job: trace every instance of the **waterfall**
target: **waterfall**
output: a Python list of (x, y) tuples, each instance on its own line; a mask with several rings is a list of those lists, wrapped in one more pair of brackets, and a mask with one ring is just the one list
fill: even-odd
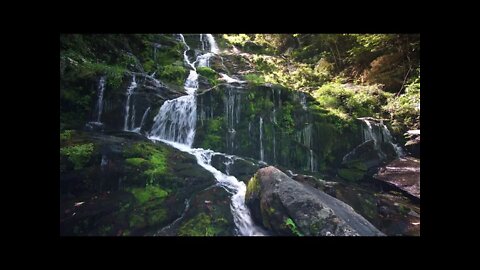
[(143, 125), (147, 115), (148, 115), (148, 111), (149, 112), (151, 107), (148, 107), (145, 111), (141, 120), (140, 126), (132, 130), (135, 132), (140, 132), (141, 129)]
[(127, 94), (127, 97), (125, 109), (125, 115), (124, 126), (124, 130), (127, 131), (128, 129), (128, 122), (130, 106), (130, 98), (133, 92), (133, 91), (137, 86), (137, 84), (135, 80), (135, 75), (132, 76), (132, 81), (130, 85), (127, 89), (126, 96)]
[(404, 153), (402, 148), (393, 142), (393, 138), (390, 132), (386, 126), (382, 122), (378, 123), (362, 118), (360, 119), (366, 124), (363, 127), (363, 142), (370, 141), (368, 140), (373, 140), (375, 149), (378, 150), (382, 158), (386, 158), (386, 154), (382, 150), (380, 146), (382, 142), (385, 142), (391, 144), (395, 150), (397, 157), (403, 157)]
[(133, 101), (132, 100), (133, 105), (132, 112), (130, 130), (133, 130), (135, 125), (135, 117), (136, 113), (135, 104), (135, 97)]
[(264, 230), (257, 226), (256, 226), (251, 217), (250, 211), (245, 204), (246, 184), (233, 176), (227, 175), (218, 170), (211, 165), (211, 160), (212, 156), (220, 153), (216, 153), (211, 150), (207, 150), (199, 148), (193, 148), (193, 149), (186, 145), (164, 140), (160, 140), (184, 152), (190, 153), (196, 157), (198, 164), (210, 172), (211, 172), (220, 185), (226, 189), (232, 196), (230, 206), (236, 228), (236, 234), (243, 236), (262, 236), (267, 234)]
[(219, 49), (213, 36), (214, 35), (209, 34), (206, 34), (206, 36), (210, 46), (210, 51), (213, 53), (217, 54), (219, 53)]
[[(245, 204), (245, 199), (246, 187), (244, 183), (238, 180), (233, 176), (229, 176), (215, 169), (211, 164), (211, 159), (214, 151), (197, 148), (191, 148), (195, 134), (196, 114), (196, 92), (198, 88), (198, 75), (194, 66), (189, 60), (185, 53), (191, 48), (185, 42), (184, 36), (180, 34), (180, 39), (185, 45), (184, 59), (187, 65), (193, 67), (183, 87), (187, 90), (187, 95), (171, 100), (166, 101), (161, 107), (154, 119), (155, 122), (149, 134), (149, 139), (154, 140), (159, 140), (173, 146), (181, 151), (189, 153), (195, 156), (198, 164), (213, 174), (218, 183), (228, 191), (232, 195), (231, 200), (231, 210), (234, 220), (236, 226), (237, 234), (246, 236), (263, 235), (266, 233), (254, 224), (249, 210)], [(218, 49), (212, 36), (207, 34), (211, 52), (215, 53)]]
[(223, 73), (218, 73), (220, 74), (222, 78), (218, 79), (221, 80), (226, 81), (228, 83), (233, 83), (246, 84), (247, 82), (248, 81), (244, 81), (232, 78), (229, 76)]
[(303, 109), (306, 110), (307, 110), (306, 99), (306, 94), (302, 92), (300, 94), (300, 102), (302, 106)]
[(181, 41), (183, 42), (186, 49), (184, 52), (184, 60), (186, 64), (192, 67), (184, 85), (187, 95), (171, 100), (165, 101), (154, 119), (154, 123), (150, 132), (150, 137), (156, 139), (161, 139), (176, 142), (190, 146), (192, 145), (195, 134), (195, 127), (197, 115), (196, 108), (196, 98), (195, 94), (198, 87), (198, 75), (194, 66), (189, 60), (186, 53), (190, 48), (186, 43), (182, 34), (180, 34)]
[(105, 81), (106, 77), (104, 76), (102, 76), (99, 81), (98, 89), (98, 93), (97, 110), (97, 122), (101, 122), (101, 116), (103, 109), (103, 99), (105, 87)]
[(198, 35), (200, 36), (201, 48), (202, 51), (206, 50), (205, 49), (205, 42), (203, 38), (203, 34)]
[(311, 172), (315, 172), (316, 170), (316, 164), (314, 154), (312, 149), (308, 150), (310, 151), (309, 161), (310, 165), (309, 163), (310, 170)]
[(275, 127), (273, 126), (272, 125), (273, 129), (273, 160), (275, 164), (276, 162), (276, 138)]
[(262, 139), (263, 135), (262, 127), (263, 125), (263, 120), (261, 116), (259, 119), (259, 131), (260, 151), (260, 160), (263, 161), (264, 161), (264, 152)]
[(233, 92), (233, 89), (231, 87), (227, 87), (226, 92), (227, 90), (227, 95), (225, 103), (225, 116), (227, 123), (227, 149), (229, 149), (229, 152), (233, 153), (234, 147), (234, 142), (236, 130), (235, 129), (235, 111), (236, 113), (235, 106), (235, 98), (236, 94), (231, 92)]

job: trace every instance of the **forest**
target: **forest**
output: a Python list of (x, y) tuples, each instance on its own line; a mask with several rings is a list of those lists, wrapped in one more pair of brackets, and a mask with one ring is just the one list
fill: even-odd
[(60, 236), (384, 236), (420, 236), (420, 34), (373, 33), (253, 34), (60, 34), (60, 184)]

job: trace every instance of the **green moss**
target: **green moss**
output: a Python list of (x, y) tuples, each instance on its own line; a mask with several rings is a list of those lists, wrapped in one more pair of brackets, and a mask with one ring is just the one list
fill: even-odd
[(129, 165), (135, 167), (140, 167), (144, 170), (142, 174), (147, 177), (151, 184), (155, 180), (160, 178), (166, 174), (168, 169), (167, 162), (167, 156), (168, 152), (166, 149), (147, 142), (140, 142), (134, 144), (126, 150), (124, 155), (127, 157), (126, 162)]
[(222, 150), (224, 146), (224, 139), (223, 141), (224, 134), (224, 130), (223, 126), (224, 122), (224, 118), (222, 117), (218, 117), (207, 121), (207, 132), (204, 137), (201, 144), (201, 147), (205, 149), (213, 149), (217, 151), (222, 151)]
[(288, 218), (287, 220), (286, 218), (285, 224), (291, 231), (294, 235), (300, 236), (304, 236), (303, 235), (298, 229), (294, 221), (290, 218)]
[(265, 82), (265, 78), (263, 76), (256, 74), (248, 74), (244, 76), (244, 79), (250, 83), (256, 85), (264, 84)]
[(343, 168), (338, 170), (338, 175), (342, 178), (349, 181), (358, 181), (362, 179), (363, 179), (365, 172), (357, 169), (351, 168)]
[(161, 199), (169, 195), (168, 191), (156, 186), (148, 186), (145, 188), (133, 188), (128, 190), (133, 194), (140, 204), (142, 204), (149, 201), (153, 199)]
[(218, 83), (218, 74), (212, 69), (208, 67), (198, 67), (197, 69), (198, 75), (199, 73), (202, 77), (203, 76), (208, 79), (209, 83), (213, 86), (217, 85)]
[(107, 226), (103, 226), (99, 228), (98, 233), (100, 235), (108, 235), (112, 234), (112, 229), (113, 229), (112, 225), (105, 225)]
[(125, 160), (127, 164), (131, 166), (135, 166), (136, 167), (146, 163), (147, 161), (148, 163), (148, 161), (142, 158), (129, 158)]
[(253, 196), (259, 194), (261, 188), (260, 181), (257, 179), (256, 174), (249, 180), (249, 181), (247, 185), (246, 196), (247, 197)]
[(65, 130), (61, 133), (60, 134), (60, 139), (62, 142), (69, 141), (71, 138), (74, 131), (75, 130)]
[(158, 209), (156, 209), (153, 211), (148, 213), (148, 218), (147, 216), (148, 223), (150, 226), (161, 223), (166, 220), (167, 216), (167, 213), (166, 209), (162, 208)]
[(168, 65), (164, 66), (160, 66), (157, 70), (160, 78), (165, 80), (165, 81), (173, 83), (177, 85), (183, 85), (185, 79), (188, 74), (188, 69), (187, 69), (181, 65)]
[(213, 225), (210, 216), (204, 213), (200, 213), (192, 219), (190, 220), (180, 227), (178, 234), (180, 236), (215, 236), (217, 230)]
[(101, 75), (106, 75), (107, 85), (108, 85), (114, 88), (118, 88), (121, 85), (123, 77), (127, 69), (121, 66), (117, 65), (112, 65), (104, 63), (98, 63), (86, 62), (79, 66), (78, 75), (80, 78), (85, 77), (91, 77)]
[(137, 214), (132, 214), (131, 216), (130, 214), (129, 224), (130, 228), (134, 229), (143, 228), (146, 226), (145, 218)]
[(89, 144), (84, 144), (60, 148), (60, 154), (66, 156), (74, 165), (74, 169), (77, 170), (81, 169), (88, 163), (91, 158), (94, 149), (94, 145), (91, 143), (87, 143)]

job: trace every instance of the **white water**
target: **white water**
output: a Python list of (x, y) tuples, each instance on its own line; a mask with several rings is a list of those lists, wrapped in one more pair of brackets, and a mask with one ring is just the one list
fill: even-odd
[(210, 46), (210, 51), (213, 53), (217, 54), (219, 53), (219, 49), (213, 36), (214, 35), (209, 34), (206, 34), (206, 36)]
[(140, 126), (136, 127), (138, 128), (133, 129), (134, 132), (140, 132), (141, 129), (143, 125), (147, 115), (148, 115), (148, 111), (149, 112), (151, 107), (148, 107), (145, 111), (144, 113), (141, 121)]
[(306, 94), (302, 92), (301, 94), (300, 92), (300, 102), (301, 104), (303, 109), (306, 110), (307, 110), (306, 99)]
[(380, 143), (386, 142), (391, 144), (395, 150), (397, 157), (402, 157), (405, 155), (403, 149), (399, 146), (393, 142), (393, 138), (390, 132), (386, 126), (382, 123), (372, 122), (366, 119), (360, 119), (367, 125), (363, 129), (363, 142), (370, 140), (374, 140), (374, 146), (376, 150), (378, 150), (383, 159), (387, 155), (381, 150)]
[(221, 73), (219, 74), (223, 77), (218, 80), (221, 80), (226, 81), (228, 83), (237, 83), (244, 84), (248, 82), (245, 81), (239, 80), (232, 78), (229, 76), (223, 73)]
[(137, 86), (137, 84), (135, 80), (135, 75), (132, 76), (132, 81), (130, 85), (127, 89), (126, 96), (127, 94), (127, 97), (125, 109), (125, 115), (124, 126), (124, 130), (127, 131), (128, 129), (128, 122), (130, 106), (130, 98), (134, 90)]
[(263, 135), (262, 125), (263, 127), (263, 120), (261, 116), (259, 119), (259, 131), (260, 151), (260, 160), (263, 161), (264, 161), (264, 152), (262, 139)]
[(220, 186), (224, 187), (228, 192), (232, 194), (231, 201), (231, 209), (238, 234), (242, 236), (262, 236), (266, 234), (263, 230), (254, 224), (249, 210), (245, 203), (246, 184), (241, 181), (238, 181), (234, 176), (230, 176), (223, 173), (211, 166), (211, 159), (214, 154), (218, 154), (211, 150), (207, 150), (199, 148), (192, 148), (186, 145), (164, 140), (159, 140), (174, 147), (181, 151), (189, 153), (195, 156), (198, 164), (213, 174), (213, 175), (218, 182)]
[(310, 170), (311, 172), (315, 172), (316, 171), (315, 160), (314, 156), (313, 151), (314, 150), (310, 149), (310, 155), (309, 159), (310, 165)]
[(102, 76), (99, 81), (98, 92), (97, 110), (98, 110), (97, 118), (97, 122), (101, 122), (101, 116), (103, 109), (103, 99), (105, 87), (105, 81), (106, 77), (104, 76)]
[[(245, 204), (245, 199), (246, 187), (244, 183), (238, 180), (233, 176), (226, 175), (211, 166), (211, 158), (214, 153), (213, 151), (199, 148), (191, 148), (195, 134), (196, 114), (196, 92), (198, 88), (198, 75), (194, 66), (189, 60), (185, 53), (191, 48), (185, 42), (183, 35), (179, 35), (185, 45), (186, 49), (184, 53), (184, 61), (194, 69), (190, 73), (184, 85), (188, 95), (167, 101), (163, 104), (154, 120), (155, 122), (150, 133), (149, 139), (162, 141), (184, 152), (190, 153), (195, 156), (199, 165), (211, 172), (220, 185), (232, 194), (231, 201), (231, 209), (238, 234), (245, 236), (264, 235), (265, 233), (253, 223), (249, 210)], [(214, 53), (218, 52), (213, 36), (206, 34), (210, 44), (210, 50)]]

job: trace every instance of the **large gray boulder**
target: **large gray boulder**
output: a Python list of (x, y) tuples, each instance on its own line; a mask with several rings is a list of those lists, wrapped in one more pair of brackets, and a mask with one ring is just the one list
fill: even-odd
[(250, 209), (254, 219), (268, 229), (279, 235), (332, 236), (379, 236), (384, 235), (364, 218), (355, 212), (352, 207), (313, 187), (295, 181), (273, 166), (259, 169), (254, 177), (249, 181), (246, 194), (246, 204)]

